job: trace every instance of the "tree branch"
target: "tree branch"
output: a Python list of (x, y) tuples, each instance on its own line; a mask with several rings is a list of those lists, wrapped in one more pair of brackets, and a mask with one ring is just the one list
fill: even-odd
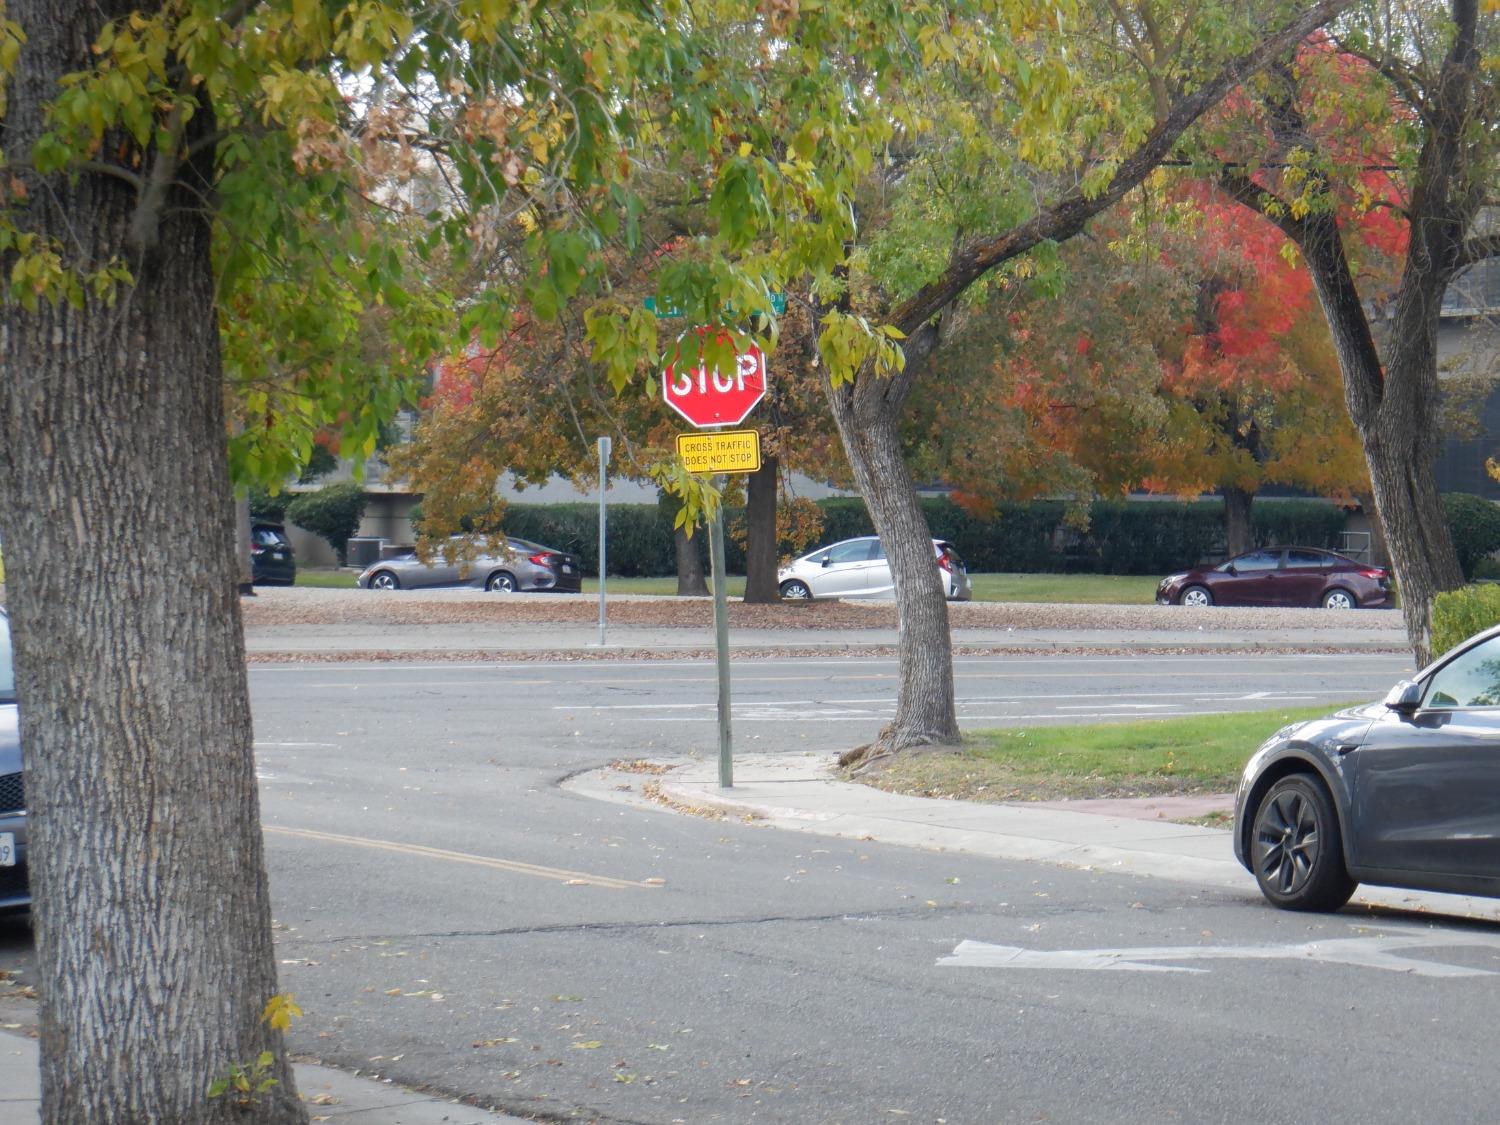
[(1284, 200), (1237, 169), (1227, 167), (1221, 169), (1216, 178), (1216, 183), (1220, 190), (1232, 200), (1261, 215), (1278, 227), (1289, 239), (1300, 244), (1301, 239), (1305, 234), (1305, 224), (1292, 217)]
[(77, 166), (79, 170), (108, 176), (121, 180), (129, 185), (138, 192), (142, 189), (142, 181), (139, 175), (125, 168), (103, 161), (90, 160), (80, 162)]
[(1500, 257), (1500, 233), (1470, 238), (1461, 245), (1455, 263), (1455, 273), (1459, 272), (1487, 259)]
[(906, 300), (891, 314), (890, 322), (908, 335), (946, 307), (987, 272), (1047, 241), (1062, 240), (1079, 232), (1088, 220), (1113, 206), (1168, 157), (1185, 131), (1236, 86), (1297, 44), (1301, 39), (1345, 10), (1353, 0), (1320, 0), (1295, 20), (1260, 41), (1252, 50), (1229, 63), (1214, 77), (1175, 105), (1142, 144), (1124, 158), (1103, 192), (1091, 198), (1076, 187), (1034, 218), (1001, 234), (973, 239), (943, 275)]
[(1412, 68), (1390, 56), (1377, 56), (1352, 46), (1333, 35), (1331, 39), (1339, 52), (1366, 62), (1391, 83), (1426, 124), (1431, 124), (1430, 107), (1425, 93)]
[(139, 185), (137, 203), (132, 215), (128, 235), (128, 242), (143, 252), (154, 249), (159, 237), (161, 216), (167, 194), (176, 178), (181, 161), (177, 151), (181, 143), (181, 135), (186, 123), (183, 111), (183, 102), (180, 97), (173, 103), (163, 127), (168, 140), (166, 145), (159, 145), (148, 175)]

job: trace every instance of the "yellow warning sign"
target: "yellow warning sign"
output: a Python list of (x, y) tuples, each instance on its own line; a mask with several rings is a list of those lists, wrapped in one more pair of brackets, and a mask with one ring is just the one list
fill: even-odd
[(750, 473), (760, 469), (761, 461), (758, 430), (727, 430), (711, 432), (686, 433), (677, 435), (677, 450), (689, 471), (696, 474), (729, 473)]

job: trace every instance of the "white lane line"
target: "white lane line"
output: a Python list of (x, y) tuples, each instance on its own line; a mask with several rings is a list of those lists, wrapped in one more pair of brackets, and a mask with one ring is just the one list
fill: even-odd
[[(1079, 719), (1105, 719), (1109, 718), (1138, 719), (1142, 714), (1137, 711), (1099, 711), (1095, 712), (1074, 712), (1063, 715), (1055, 713), (1021, 714), (963, 714), (967, 720), (990, 720), (1007, 722), (1052, 720), (1075, 721)], [(874, 711), (825, 714), (750, 713), (733, 710), (732, 720), (751, 722), (762, 721), (783, 723), (794, 717), (799, 723), (848, 722), (853, 715), (865, 714), (875, 718), (891, 714), (892, 708), (884, 711)], [(666, 724), (674, 723), (717, 722), (716, 714), (663, 716), (654, 718), (623, 716), (621, 720), (648, 721)], [(1184, 717), (1213, 714), (1231, 714), (1234, 712), (1195, 711), (1191, 712), (1172, 712), (1174, 716)]]
[(285, 742), (263, 741), (258, 740), (253, 743), (254, 748), (336, 748), (338, 744), (322, 742)]
[[(1064, 700), (1091, 700), (1096, 702), (1077, 706), (1092, 707), (1113, 698), (1109, 693), (1027, 693), (1024, 697), (1014, 698), (987, 696), (958, 696), (959, 705), (1033, 706), (1041, 701)], [(1237, 693), (1158, 692), (1154, 693), (1131, 693), (1138, 698), (1142, 697), (1189, 702), (1205, 701), (1232, 702), (1250, 698), (1284, 700), (1313, 700), (1341, 694), (1333, 691), (1324, 695), (1263, 693), (1250, 697)], [(824, 708), (843, 705), (889, 705), (895, 703), (892, 696), (872, 697), (834, 697), (817, 699), (763, 700), (745, 700), (744, 705), (793, 708), (815, 707)], [(715, 707), (714, 701), (692, 703), (641, 703), (552, 705), (554, 711), (580, 712), (587, 711), (654, 711), (678, 708)], [(1148, 708), (1171, 707), (1172, 703), (1121, 703), (1108, 704), (1115, 707)], [(1057, 704), (1058, 711), (1071, 709), (1071, 705)]]

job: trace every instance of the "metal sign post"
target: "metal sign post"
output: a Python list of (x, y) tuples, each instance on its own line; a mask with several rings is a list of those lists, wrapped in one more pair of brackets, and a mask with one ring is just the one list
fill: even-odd
[(598, 643), (601, 648), (606, 644), (606, 610), (607, 508), (606, 502), (607, 480), (607, 468), (612, 446), (611, 437), (601, 435), (598, 440), (599, 474), (599, 541), (598, 545), (599, 571)]
[(727, 576), (726, 572), (722, 494), (725, 482), (722, 476), (715, 479), (721, 493), (721, 503), (717, 506), (710, 532), (710, 559), (713, 578), (714, 622), (717, 669), (717, 700), (719, 751), (718, 775), (721, 788), (731, 788), (733, 783), (731, 715), (731, 689), (729, 659), (727, 614)]

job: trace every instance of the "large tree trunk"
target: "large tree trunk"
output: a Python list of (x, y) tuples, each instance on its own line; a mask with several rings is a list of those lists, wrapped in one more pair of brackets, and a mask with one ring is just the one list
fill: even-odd
[(1250, 551), (1254, 545), (1250, 514), (1254, 493), (1235, 487), (1224, 487), (1222, 491), (1225, 510), (1226, 548), (1227, 554), (1232, 557)]
[(916, 746), (958, 743), (960, 736), (956, 715), (949, 620), (944, 588), (932, 548), (931, 535), (901, 450), (897, 423), (905, 397), (936, 342), (936, 330), (929, 326), (906, 341), (906, 371), (887, 380), (864, 369), (854, 383), (828, 388), (828, 398), (849, 463), (887, 555), (895, 582), (900, 680), (895, 717), (871, 745), (842, 756), (844, 764), (865, 767), (893, 753)]
[[(1435, 463), (1442, 439), (1437, 426), (1436, 324), (1445, 278), (1415, 279), (1409, 266), (1397, 303), (1399, 331), (1394, 331), (1387, 361), (1382, 364), (1345, 260), (1342, 244), (1331, 220), (1302, 246), (1332, 333), (1344, 380), (1347, 404), (1362, 444), (1370, 474), (1378, 519), (1399, 585), (1404, 623), (1419, 667), (1431, 660), (1431, 603), (1437, 594), (1463, 585), (1463, 576), (1442, 509), (1436, 482)], [(1414, 237), (1411, 254), (1424, 253)]]
[(746, 525), (747, 537), (746, 560), (746, 586), (743, 600), (747, 603), (772, 603), (780, 600), (777, 578), (778, 552), (776, 519), (778, 460), (767, 455), (763, 460), (761, 469), (749, 475), (747, 481)]
[[(259, 1017), (277, 988), (238, 600), (234, 515), (228, 477), (205, 169), (194, 169), (197, 191), (172, 189), (145, 239), (131, 229), (138, 196), (122, 179), (91, 172), (40, 179), (26, 160), (62, 73), (89, 67), (88, 43), (128, 5), (72, 6), (41, 0), (13, 0), (10, 10), (29, 38), (13, 83), (5, 139), (10, 168), (26, 182), (29, 207), (10, 214), (88, 264), (127, 260), (137, 279), (114, 306), (46, 304), (32, 314), (9, 302), (0, 313), (0, 524), (5, 543), (31, 818), (30, 855), (40, 992), (42, 1119), (47, 1124), (305, 1122), (280, 1039)], [(270, 1050), (275, 1085), (246, 1113), (206, 1090), (234, 1064), (250, 1064)], [(213, 131), (206, 106), (192, 119), (184, 145)], [(129, 142), (111, 135), (103, 152), (131, 151)], [(156, 155), (148, 151), (140, 173), (144, 181)]]
[(690, 537), (686, 528), (679, 527), (674, 530), (674, 544), (677, 572), (677, 596), (707, 596), (709, 592), (701, 547), (701, 537), (697, 535)]
[(1391, 391), (1370, 424), (1359, 427), (1371, 478), (1380, 523), (1399, 584), (1403, 618), (1418, 666), (1425, 665), (1434, 655), (1431, 646), (1431, 606), (1436, 594), (1463, 586), (1464, 578), (1443, 512), (1436, 481), (1435, 464), (1441, 437), (1436, 428), (1435, 345), (1426, 358), (1434, 367), (1430, 394), (1400, 394), (1423, 380), (1405, 366), (1415, 358), (1397, 348), (1385, 376)]
[(254, 596), (252, 563), (250, 550), (252, 529), (249, 496), (237, 500), (235, 507), (235, 519), (237, 586), (241, 596)]

